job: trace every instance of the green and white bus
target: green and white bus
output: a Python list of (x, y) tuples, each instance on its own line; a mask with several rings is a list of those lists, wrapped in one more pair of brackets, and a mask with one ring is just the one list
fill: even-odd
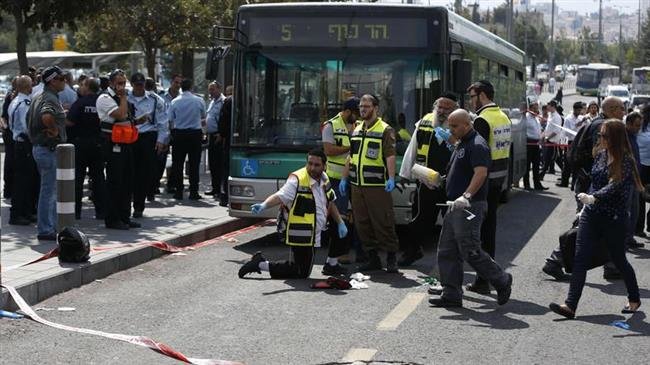
[(618, 85), (620, 78), (620, 68), (614, 65), (599, 63), (591, 63), (587, 65), (582, 65), (578, 67), (578, 71), (576, 83), (576, 91), (581, 95), (585, 95), (600, 96), (605, 94), (605, 90), (608, 85)]
[[(321, 124), (337, 113), (346, 98), (371, 93), (380, 98), (380, 113), (383, 119), (394, 126), (400, 114), (405, 115), (408, 131), (413, 132), (415, 122), (431, 110), (433, 101), (444, 92), (456, 90), (467, 101), (465, 90), (471, 79), (489, 79), (495, 86), (497, 103), (505, 109), (514, 111), (525, 98), (524, 53), (502, 39), (442, 7), (361, 3), (276, 3), (240, 6), (237, 14), (235, 27), (230, 29), (232, 37), (222, 37), (234, 51), (234, 86), (229, 187), (231, 216), (250, 217), (250, 207), (278, 190), (292, 171), (304, 166), (307, 151), (321, 144)], [(517, 119), (513, 119), (513, 158), (508, 185), (522, 176), (525, 170), (525, 131)], [(393, 191), (397, 225), (410, 222), (414, 184), (406, 184), (405, 189)], [(266, 211), (266, 217), (274, 217), (277, 212)], [(398, 146), (398, 151), (403, 152), (406, 146)]]

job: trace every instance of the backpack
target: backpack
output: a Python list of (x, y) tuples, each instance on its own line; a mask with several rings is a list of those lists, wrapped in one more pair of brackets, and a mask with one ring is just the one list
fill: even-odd
[(567, 153), (567, 160), (573, 171), (575, 171), (579, 174), (584, 174), (588, 177), (590, 173), (590, 168), (593, 163), (593, 147), (595, 142), (593, 136), (594, 135), (592, 127), (595, 123), (602, 124), (598, 122), (601, 118), (596, 118), (591, 124), (586, 125), (579, 129), (576, 136)]

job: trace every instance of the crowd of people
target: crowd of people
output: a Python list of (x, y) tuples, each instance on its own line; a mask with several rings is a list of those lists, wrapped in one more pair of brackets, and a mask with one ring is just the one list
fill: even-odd
[[(253, 215), (280, 204), (281, 212), (278, 228), (283, 242), (291, 247), (290, 259), (280, 262), (270, 262), (258, 251), (238, 272), (240, 279), (252, 273), (269, 272), (272, 279), (309, 278), (314, 264), (314, 250), (325, 238), (331, 243), (322, 272), (325, 276), (348, 273), (337, 256), (348, 252), (356, 242), (361, 245), (356, 272), (384, 270), (393, 274), (423, 257), (422, 241), (433, 228), (440, 211), (444, 216), (437, 249), (437, 263), (441, 284), (429, 287), (430, 304), (435, 307), (461, 307), (464, 289), (485, 295), (496, 289), (498, 305), (508, 303), (512, 290), (513, 276), (502, 269), (495, 261), (497, 209), (506, 180), (510, 156), (511, 120), (494, 102), (494, 88), (489, 81), (481, 80), (471, 85), (467, 91), (472, 113), (460, 108), (453, 93), (444, 94), (434, 102), (433, 111), (418, 121), (399, 170), (395, 166), (396, 133), (379, 115), (377, 98), (369, 94), (347, 100), (338, 115), (324, 123), (322, 130), (323, 150), (313, 150), (308, 153), (306, 166), (292, 173), (282, 188), (251, 208)], [(547, 190), (541, 183), (544, 174), (555, 174), (555, 164), (562, 171), (556, 186), (574, 189), (578, 214), (574, 224), (577, 229), (569, 292), (564, 304), (550, 303), (549, 309), (565, 317), (574, 318), (584, 284), (586, 271), (592, 268), (594, 252), (606, 250), (605, 277), (609, 279), (623, 278), (629, 294), (623, 313), (634, 313), (641, 304), (634, 270), (625, 257), (626, 248), (642, 247), (633, 238), (634, 234), (645, 236), (643, 224), (639, 230), (637, 217), (645, 215), (644, 173), (650, 172), (650, 165), (644, 165), (650, 151), (650, 142), (641, 149), (642, 134), (650, 134), (650, 108), (628, 114), (621, 99), (610, 97), (603, 100), (602, 105), (574, 103), (572, 114), (565, 117), (560, 103), (556, 99), (541, 107), (538, 103), (522, 106), (522, 121), (526, 127), (528, 160), (524, 188), (530, 189), (530, 170), (533, 169), (533, 190)], [(393, 205), (390, 193), (396, 186), (400, 182), (415, 181), (417, 187), (413, 207), (413, 218), (408, 228), (401, 258), (397, 259), (399, 246), (395, 232)], [(562, 252), (559, 247), (551, 254), (542, 270), (558, 280), (566, 280)], [(414, 172), (422, 166), (444, 178), (442, 183), (434, 184)], [(463, 262), (468, 263), (477, 273), (475, 281), (463, 287)]]
[[(161, 192), (161, 182), (171, 149), (172, 169), (168, 172), (166, 189), (177, 201), (184, 198), (184, 170), (187, 162), (190, 200), (204, 199), (199, 192), (199, 171), (202, 146), (207, 145), (212, 189), (204, 194), (213, 195), (223, 207), (228, 203), (227, 176), (232, 85), (223, 90), (223, 85), (215, 80), (208, 85), (209, 104), (193, 90), (192, 80), (174, 74), (168, 89), (158, 92), (155, 81), (138, 72), (129, 75), (131, 90), (127, 89), (127, 74), (119, 68), (99, 78), (83, 75), (74, 80), (71, 74), (55, 66), (39, 70), (31, 67), (29, 74), (16, 76), (4, 100), (1, 123), (5, 148), (3, 197), (11, 200), (9, 225), (37, 225), (37, 239), (42, 240), (55, 240), (57, 231), (64, 227), (56, 227), (56, 146), (68, 142), (75, 146), (75, 218), (82, 219), (82, 198), (87, 192), (94, 205), (94, 218), (105, 222), (107, 228), (124, 230), (141, 227), (133, 218), (142, 218), (147, 201), (152, 203)], [(86, 176), (89, 181), (89, 190), (83, 190)]]

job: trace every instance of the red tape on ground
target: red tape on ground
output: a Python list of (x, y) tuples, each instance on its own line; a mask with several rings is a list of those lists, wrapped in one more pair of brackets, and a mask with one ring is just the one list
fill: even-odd
[[(218, 241), (233, 238), (237, 236), (271, 224), (274, 220), (270, 219), (265, 221), (234, 231), (225, 234), (212, 239), (185, 246), (177, 246), (171, 245), (165, 242), (155, 241), (157, 242), (147, 242), (136, 244), (118, 244), (116, 245), (92, 248), (91, 251), (96, 252), (106, 251), (121, 248), (130, 248), (151, 246), (166, 252), (172, 253), (185, 251), (189, 251), (208, 246), (218, 242)], [(6, 272), (12, 270), (58, 256), (58, 248), (55, 248), (40, 257), (32, 261), (26, 263), (14, 265), (4, 268), (1, 272)]]
[(83, 328), (69, 326), (56, 323), (46, 320), (39, 316), (24, 300), (19, 294), (14, 287), (6, 285), (1, 285), (3, 288), (7, 289), (13, 299), (25, 316), (39, 323), (55, 328), (68, 331), (98, 336), (129, 343), (148, 348), (169, 357), (189, 364), (206, 365), (244, 365), (240, 362), (223, 360), (190, 358), (168, 346), (144, 336), (136, 336), (111, 333)]

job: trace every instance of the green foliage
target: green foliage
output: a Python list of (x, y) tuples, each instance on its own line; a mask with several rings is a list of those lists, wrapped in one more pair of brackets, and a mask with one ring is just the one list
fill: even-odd
[(645, 66), (650, 65), (650, 10), (649, 8), (642, 27), (641, 32), (640, 43), (638, 46), (639, 52), (639, 56), (637, 60), (639, 66)]

